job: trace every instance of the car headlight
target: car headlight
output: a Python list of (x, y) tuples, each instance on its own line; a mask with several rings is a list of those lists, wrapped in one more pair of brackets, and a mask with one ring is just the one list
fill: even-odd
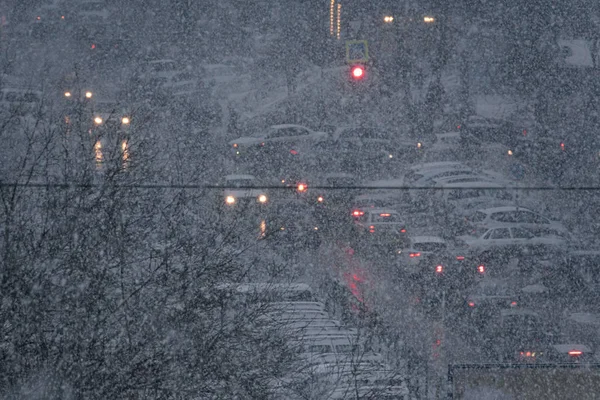
[(257, 199), (259, 203), (263, 203), (263, 204), (267, 202), (268, 201), (268, 197), (264, 194), (260, 194), (262, 195), (259, 195)]
[(236, 198), (235, 197), (230, 195), (226, 197), (225, 201), (228, 205), (232, 205), (235, 204), (236, 200)]

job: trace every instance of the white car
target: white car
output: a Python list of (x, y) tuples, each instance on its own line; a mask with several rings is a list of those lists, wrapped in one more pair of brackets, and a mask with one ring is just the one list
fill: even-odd
[(470, 248), (479, 251), (485, 251), (494, 249), (498, 249), (517, 246), (545, 246), (562, 248), (567, 247), (568, 241), (562, 237), (556, 236), (537, 236), (528, 229), (520, 227), (499, 227), (488, 229), (481, 237), (475, 238), (465, 238), (464, 240)]
[(538, 228), (543, 227), (550, 228), (567, 233), (567, 229), (559, 222), (553, 221), (546, 217), (529, 209), (516, 206), (506, 206), (502, 207), (495, 207), (478, 210), (471, 215), (465, 218), (466, 223), (473, 233), (481, 232), (492, 226), (511, 225), (516, 225), (527, 228)]
[[(303, 126), (290, 124), (284, 124), (282, 125), (275, 125), (268, 128), (266, 132), (255, 136), (243, 137), (230, 141), (229, 144), (235, 149), (240, 147), (257, 146), (263, 146), (269, 143), (288, 143), (292, 144), (303, 143), (317, 143), (323, 141), (328, 137), (328, 133), (315, 131)], [(291, 151), (296, 149), (290, 149)]]
[(478, 182), (443, 183), (435, 186), (441, 190), (436, 191), (434, 197), (444, 205), (452, 208), (455, 214), (462, 216), (471, 214), (473, 209), (481, 208), (487, 206), (500, 206), (511, 205), (514, 201), (512, 194), (507, 191), (504, 185), (493, 182), (478, 181)]
[(388, 233), (393, 233), (406, 234), (406, 225), (404, 220), (397, 211), (383, 208), (366, 208), (364, 209), (357, 209), (355, 214), (353, 211), (355, 225), (362, 231), (373, 233), (379, 232)]
[(223, 194), (224, 201), (227, 206), (232, 207), (241, 204), (247, 205), (252, 203), (265, 204), (269, 201), (268, 196), (265, 190), (260, 188), (257, 179), (252, 175), (226, 175), (224, 184), (225, 188)]

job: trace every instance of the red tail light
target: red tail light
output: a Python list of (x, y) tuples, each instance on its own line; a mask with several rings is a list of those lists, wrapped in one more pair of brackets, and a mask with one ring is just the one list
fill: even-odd
[(375, 226), (371, 225), (370, 227), (369, 225), (369, 231), (370, 233), (374, 233), (375, 231)]
[(389, 217), (392, 215), (388, 213), (382, 213), (378, 216), (383, 217)]
[(299, 185), (298, 183), (297, 190), (300, 192), (304, 192), (307, 188), (307, 186), (305, 184), (301, 183)]
[(476, 304), (472, 301), (469, 301), (468, 304), (469, 307), (474, 307), (475, 305)]
[(293, 149), (289, 151), (291, 152), (290, 153), (293, 155), (297, 155), (299, 153), (295, 150)]
[(409, 257), (412, 258), (416, 257), (420, 257), (422, 255), (418, 252), (416, 253), (409, 253)]
[(483, 265), (479, 265), (477, 268), (477, 269), (480, 274), (484, 274), (485, 272), (485, 266)]
[(402, 233), (406, 233), (406, 228), (405, 230), (404, 228), (399, 231)]
[(463, 256), (458, 256), (457, 255), (456, 260), (461, 261), (462, 261), (466, 258)]
[(562, 141), (560, 144), (561, 150), (565, 151), (563, 150), (565, 150), (565, 145)]
[(359, 217), (365, 214), (364, 213), (364, 212), (360, 210), (354, 210), (352, 213), (353, 216), (355, 217)]
[(583, 352), (578, 350), (572, 350), (567, 353), (571, 356), (579, 356), (583, 354)]
[(436, 273), (440, 274), (443, 273), (443, 266), (441, 265), (437, 265), (436, 268)]
[(516, 301), (512, 301), (510, 304), (512, 308), (513, 307), (517, 306), (518, 303)]

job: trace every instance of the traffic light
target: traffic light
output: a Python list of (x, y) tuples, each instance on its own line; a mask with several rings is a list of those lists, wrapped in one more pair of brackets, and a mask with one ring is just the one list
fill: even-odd
[(364, 79), (366, 75), (366, 70), (364, 66), (362, 65), (357, 64), (352, 66), (351, 65), (350, 74), (351, 72), (351, 77), (353, 81), (359, 81)]

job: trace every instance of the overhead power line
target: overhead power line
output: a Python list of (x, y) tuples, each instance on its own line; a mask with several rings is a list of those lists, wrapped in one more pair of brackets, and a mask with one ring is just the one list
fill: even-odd
[[(29, 188), (51, 189), (94, 188), (104, 188), (109, 187), (125, 189), (150, 189), (154, 190), (167, 189), (208, 190), (213, 190), (217, 189), (226, 190), (248, 190), (252, 189), (257, 190), (284, 190), (295, 191), (296, 187), (272, 185), (266, 186), (227, 186), (204, 184), (175, 184), (171, 183), (161, 184), (113, 184), (91, 183), (41, 183), (31, 182), (27, 183), (11, 182), (0, 182), (0, 188), (18, 187)], [(442, 187), (416, 186), (396, 186), (392, 187), (384, 186), (362, 186), (358, 185), (344, 186), (326, 186), (316, 185), (312, 186), (310, 184), (306, 185), (308, 190), (362, 190), (366, 191), (375, 190), (385, 190), (404, 191), (413, 190), (426, 191), (453, 190), (489, 190), (496, 191), (500, 190), (537, 191), (600, 191), (600, 186), (503, 186), (499, 187), (475, 186), (466, 186), (446, 188)]]

